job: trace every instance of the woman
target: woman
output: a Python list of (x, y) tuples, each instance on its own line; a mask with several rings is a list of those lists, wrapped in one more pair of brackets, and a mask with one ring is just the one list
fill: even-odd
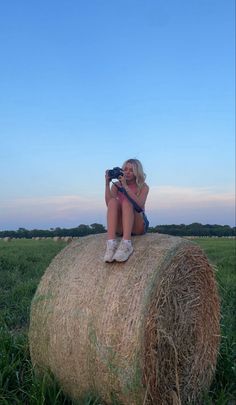
[[(107, 207), (107, 246), (104, 258), (104, 262), (111, 262), (115, 260), (119, 262), (126, 261), (132, 253), (133, 249), (131, 239), (131, 235), (143, 235), (147, 230), (147, 224), (148, 222), (144, 214), (145, 204), (149, 190), (148, 186), (145, 182), (146, 175), (144, 174), (142, 165), (140, 161), (136, 159), (129, 159), (122, 165), (123, 175), (119, 176), (118, 181), (110, 186), (111, 179), (109, 176), (109, 172), (107, 169), (105, 177), (106, 181), (105, 194), (105, 199)], [(129, 200), (132, 199), (142, 210), (142, 212), (137, 212), (134, 208), (134, 204)], [(123, 237), (118, 247), (116, 235), (124, 236)]]

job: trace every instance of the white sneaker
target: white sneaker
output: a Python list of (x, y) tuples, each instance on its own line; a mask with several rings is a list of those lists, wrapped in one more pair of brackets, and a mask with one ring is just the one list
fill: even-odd
[(133, 248), (132, 244), (127, 243), (122, 240), (116, 252), (113, 257), (113, 261), (114, 260), (118, 262), (123, 262), (127, 260), (132, 253), (134, 249)]
[(114, 260), (113, 257), (117, 248), (118, 244), (117, 241), (112, 242), (108, 241), (107, 240), (107, 244), (106, 251), (104, 257), (104, 262), (112, 262)]

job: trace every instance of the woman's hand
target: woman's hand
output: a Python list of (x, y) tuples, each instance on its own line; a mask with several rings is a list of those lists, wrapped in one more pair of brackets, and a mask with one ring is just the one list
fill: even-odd
[(125, 176), (123, 175), (124, 176), (119, 176), (119, 178), (118, 179), (120, 183), (123, 188), (127, 188), (128, 185), (127, 184)]
[(109, 185), (111, 181), (111, 179), (108, 174), (108, 170), (109, 172), (108, 168), (105, 173), (105, 179), (106, 185)]

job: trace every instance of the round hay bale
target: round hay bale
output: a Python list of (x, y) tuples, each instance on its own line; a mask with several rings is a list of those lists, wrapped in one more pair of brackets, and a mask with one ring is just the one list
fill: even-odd
[(34, 364), (39, 371), (50, 369), (56, 377), (65, 392), (75, 399), (89, 391), (97, 392), (108, 405), (115, 398), (124, 404), (188, 404), (201, 403), (201, 393), (209, 388), (215, 368), (219, 342), (219, 303), (213, 268), (200, 248), (188, 240), (167, 235), (149, 234), (133, 238), (134, 252), (126, 263), (104, 263), (105, 234), (85, 237), (71, 243), (53, 259), (39, 285), (32, 303), (29, 336), (31, 357)]
[(3, 240), (5, 242), (10, 242), (11, 241), (11, 237), (4, 237)]
[(70, 243), (72, 241), (72, 237), (68, 236), (66, 236), (62, 238), (64, 242), (66, 242)]
[(54, 236), (53, 238), (53, 242), (54, 240), (56, 242), (61, 240), (61, 237), (57, 236)]

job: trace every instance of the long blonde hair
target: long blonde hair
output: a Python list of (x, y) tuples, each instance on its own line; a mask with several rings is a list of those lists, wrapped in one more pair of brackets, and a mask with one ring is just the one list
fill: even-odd
[(122, 167), (123, 171), (127, 163), (129, 163), (132, 165), (134, 176), (135, 174), (136, 179), (136, 183), (138, 187), (139, 193), (145, 182), (146, 176), (146, 175), (143, 170), (143, 167), (141, 163), (138, 159), (128, 159), (123, 163)]

